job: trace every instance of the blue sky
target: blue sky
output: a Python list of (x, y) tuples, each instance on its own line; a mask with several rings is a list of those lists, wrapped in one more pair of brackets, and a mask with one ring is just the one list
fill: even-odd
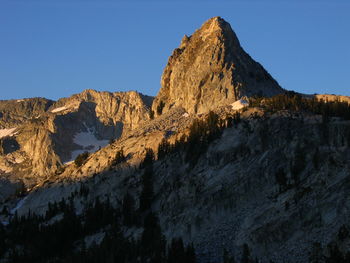
[(172, 50), (178, 46), (184, 34), (190, 35), (206, 20), (214, 16), (220, 16), (230, 23), (245, 50), (257, 61), (261, 63), (284, 88), (305, 93), (329, 93), (350, 95), (350, 1), (301, 1), (219, 1), (166, 1), (91, 1), (59, 0), (32, 1), (0, 0), (0, 99), (7, 99), (39, 96), (55, 99), (77, 93), (89, 88), (98, 90), (119, 91), (137, 90), (145, 94), (156, 95), (160, 87), (160, 77)]

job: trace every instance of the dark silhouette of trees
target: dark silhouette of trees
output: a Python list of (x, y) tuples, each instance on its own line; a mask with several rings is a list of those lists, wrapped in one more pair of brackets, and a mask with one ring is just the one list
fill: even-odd
[(140, 197), (139, 208), (140, 212), (144, 212), (151, 208), (151, 204), (152, 204), (154, 192), (153, 189), (153, 163), (155, 158), (154, 153), (152, 149), (146, 149), (146, 153), (145, 157), (140, 166), (140, 167), (145, 169), (144, 170), (142, 177), (142, 191)]
[(251, 263), (254, 261), (251, 258), (249, 246), (245, 243), (243, 246), (243, 250), (242, 254), (241, 263)]
[(262, 107), (270, 112), (274, 112), (282, 110), (287, 110), (299, 112), (307, 112), (322, 115), (325, 122), (327, 122), (330, 117), (340, 117), (349, 120), (350, 118), (350, 106), (347, 102), (335, 101), (329, 101), (319, 100), (315, 98), (311, 98), (303, 97), (302, 95), (292, 91), (275, 96), (270, 98), (258, 97), (250, 98), (249, 102), (251, 107)]
[[(46, 216), (39, 216), (29, 213), (25, 216), (15, 215), (8, 226), (0, 225), (0, 258), (7, 254), (7, 262), (14, 263), (35, 263), (39, 262), (78, 263), (123, 262), (144, 262), (167, 263), (170, 258), (166, 248), (166, 240), (161, 230), (158, 217), (153, 212), (148, 212), (143, 216), (139, 214), (135, 216), (144, 217), (143, 224), (144, 230), (140, 240), (131, 240), (124, 237), (120, 228), (125, 218), (125, 213), (129, 214), (132, 210), (132, 195), (126, 194), (124, 201), (129, 204), (121, 213), (116, 209), (112, 207), (108, 199), (102, 201), (98, 198), (86, 208), (80, 215), (76, 215), (73, 203), (63, 199), (59, 202), (51, 203)], [(195, 263), (195, 257), (193, 246), (189, 245), (185, 249), (181, 239), (181, 253), (184, 263)], [(106, 233), (101, 243), (87, 247), (83, 241), (86, 236), (101, 232)], [(57, 220), (47, 223), (58, 216)]]
[(159, 106), (158, 104), (156, 111), (157, 109), (157, 114), (160, 115), (162, 114), (164, 106), (165, 106), (165, 103), (162, 101), (160, 101)]
[(154, 151), (150, 148), (145, 148), (146, 152), (145, 156), (143, 160), (140, 164), (140, 169), (142, 169), (148, 166), (149, 166), (153, 165), (154, 159), (155, 161), (155, 156)]
[(158, 217), (154, 213), (150, 212), (146, 216), (144, 220), (144, 230), (142, 234), (141, 241), (140, 246), (141, 244), (141, 253), (144, 263), (148, 260), (151, 262), (164, 262), (166, 258), (166, 242), (165, 238), (162, 234)]
[(158, 158), (156, 159), (161, 159), (165, 157), (174, 150), (173, 149), (174, 146), (169, 143), (166, 138), (163, 138), (159, 145), (158, 146), (157, 156)]
[(226, 249), (224, 249), (223, 256), (223, 263), (235, 263), (234, 257), (231, 257)]
[(124, 197), (123, 199), (122, 208), (123, 221), (126, 226), (131, 226), (135, 224), (136, 224), (136, 216), (135, 205), (135, 201), (132, 195), (131, 195), (127, 192)]
[(111, 164), (113, 166), (115, 166), (122, 163), (126, 162), (127, 159), (125, 155), (124, 154), (123, 149), (119, 149), (121, 150), (118, 150)]
[[(210, 111), (207, 116), (203, 119), (195, 119), (189, 128), (189, 135), (187, 136), (183, 135), (180, 139), (176, 140), (174, 144), (170, 144), (166, 138), (163, 138), (159, 145), (157, 154), (158, 160), (162, 159), (171, 154), (184, 153), (185, 157), (185, 161), (190, 163), (192, 165), (196, 164), (200, 155), (204, 153), (211, 142), (219, 138), (225, 128), (232, 127), (240, 122), (240, 114), (237, 112), (232, 115), (227, 116), (221, 119), (219, 117), (216, 113)], [(142, 162), (140, 167), (144, 166)]]
[(300, 173), (305, 169), (306, 165), (306, 158), (304, 150), (298, 145), (295, 150), (294, 156), (294, 160), (292, 161), (291, 170), (295, 185), (298, 185), (299, 183)]
[(84, 153), (79, 154), (76, 158), (74, 162), (77, 168), (78, 167), (79, 167), (84, 164), (89, 155), (89, 153), (88, 152), (84, 152)]
[(168, 263), (175, 263), (179, 262), (190, 263), (194, 263), (196, 262), (196, 258), (194, 248), (192, 244), (190, 244), (186, 247), (184, 246), (182, 238), (174, 238), (168, 248)]
[(153, 189), (153, 166), (151, 165), (146, 167), (142, 176), (142, 191), (140, 197), (140, 201), (139, 208), (141, 212), (145, 212), (147, 210), (151, 208), (151, 206), (153, 199), (154, 192)]
[(202, 120), (196, 119), (190, 127), (190, 131), (187, 139), (186, 146), (186, 160), (192, 164), (196, 163), (200, 155), (205, 152), (209, 144), (214, 140), (220, 137), (224, 127), (223, 122), (219, 122), (219, 117), (215, 112), (210, 111), (207, 116), (206, 119)]
[(287, 187), (287, 177), (285, 172), (283, 168), (279, 168), (276, 173), (275, 176), (276, 181), (280, 186), (281, 192), (283, 189), (283, 188)]

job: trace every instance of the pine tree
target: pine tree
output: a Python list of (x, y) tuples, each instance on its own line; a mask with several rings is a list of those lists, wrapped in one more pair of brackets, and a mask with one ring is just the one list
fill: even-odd
[(151, 206), (153, 199), (154, 192), (153, 191), (153, 169), (154, 153), (152, 149), (146, 149), (146, 154), (144, 159), (140, 166), (145, 169), (144, 170), (142, 177), (142, 191), (140, 196), (139, 209), (141, 212), (145, 212), (147, 210), (151, 208)]
[(170, 246), (168, 250), (168, 263), (174, 263), (181, 262), (185, 262), (185, 251), (182, 239), (180, 238), (174, 238), (172, 241)]
[(250, 254), (249, 246), (245, 243), (243, 246), (243, 250), (242, 255), (241, 263), (250, 263), (252, 262)]
[[(189, 244), (186, 248), (185, 253), (185, 263), (196, 263), (196, 257), (195, 250), (193, 244)], [(234, 263), (233, 261), (232, 263)]]
[(143, 260), (141, 261), (145, 262), (147, 261), (149, 262), (160, 263), (164, 261), (165, 257), (165, 244), (166, 244), (164, 236), (162, 234), (158, 218), (155, 214), (151, 212), (151, 213), (147, 214), (144, 221), (144, 230), (141, 237), (141, 252)]
[(112, 160), (112, 165), (114, 166), (125, 162), (126, 160), (126, 158), (124, 154), (123, 149), (121, 149), (118, 151), (117, 152), (113, 161)]
[(158, 154), (158, 159), (162, 159), (163, 158), (168, 154), (170, 153), (172, 149), (172, 145), (168, 142), (166, 138), (163, 138), (159, 145), (158, 146), (158, 151), (157, 156)]
[(233, 257), (231, 257), (226, 249), (224, 249), (223, 256), (223, 263), (235, 263), (235, 261)]
[(135, 201), (133, 197), (127, 192), (124, 197), (122, 206), (122, 210), (124, 222), (125, 225), (130, 226), (134, 224), (135, 222)]
[(154, 166), (150, 165), (145, 168), (142, 178), (142, 191), (140, 197), (140, 201), (139, 208), (141, 212), (145, 212), (147, 210), (151, 208), (151, 206), (153, 199), (154, 192), (153, 191), (153, 167)]

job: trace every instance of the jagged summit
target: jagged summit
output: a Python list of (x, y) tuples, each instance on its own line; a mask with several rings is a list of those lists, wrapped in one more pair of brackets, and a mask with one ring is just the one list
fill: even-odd
[(226, 36), (231, 38), (236, 42), (233, 44), (239, 45), (239, 42), (230, 25), (230, 24), (220, 17), (213, 17), (205, 22), (200, 29), (196, 30), (197, 31), (193, 34), (197, 34), (201, 36), (204, 41), (207, 37), (214, 36), (218, 36), (216, 37), (222, 36)]
[(172, 107), (180, 106), (189, 112), (194, 113), (202, 113), (220, 106), (228, 104), (245, 96), (261, 95), (268, 96), (274, 95), (285, 92), (263, 67), (252, 59), (241, 47), (238, 39), (232, 29), (229, 23), (219, 17), (214, 17), (205, 22), (200, 29), (196, 30), (192, 37), (184, 36), (181, 42), (180, 47), (175, 49), (172, 55), (171, 55), (165, 68), (161, 80), (161, 88), (152, 106), (153, 111), (158, 115), (162, 112), (168, 111)]

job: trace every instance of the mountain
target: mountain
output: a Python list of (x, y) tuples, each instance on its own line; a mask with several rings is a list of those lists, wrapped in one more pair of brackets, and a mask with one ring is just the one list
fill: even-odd
[(179, 49), (175, 50), (164, 70), (161, 89), (155, 99), (136, 92), (100, 92), (89, 90), (55, 101), (38, 98), (0, 102), (0, 236), (0, 262), (111, 262), (115, 261), (136, 262), (194, 262), (194, 252), (197, 262), (250, 262), (256, 258), (260, 262), (348, 262), (350, 253), (349, 195), (350, 189), (350, 97), (327, 95), (304, 95), (282, 89), (272, 77), (243, 51), (229, 24), (218, 16), (209, 20), (190, 37), (185, 37)]
[(19, 100), (1, 101), (0, 106), (1, 125), (0, 134), (0, 143), (2, 155), (0, 157), (0, 173), (2, 178), (15, 182), (21, 181), (27, 187), (33, 187), (61, 169), (62, 165), (73, 160), (82, 152), (94, 152), (107, 145), (112, 140), (118, 139), (123, 133), (134, 129), (149, 119), (149, 110), (153, 98), (134, 92), (99, 92), (92, 90), (86, 90), (70, 97), (61, 99), (56, 102), (39, 98)]
[(183, 107), (187, 112), (194, 113), (203, 113), (222, 105), (229, 104), (246, 96), (260, 95), (261, 96), (271, 96), (285, 92), (263, 67), (252, 59), (241, 47), (238, 39), (228, 23), (220, 17), (214, 17), (205, 22), (191, 37), (184, 36), (179, 47), (173, 51), (164, 70), (161, 80), (161, 88), (152, 105), (152, 110), (157, 114), (168, 111), (171, 107)]

